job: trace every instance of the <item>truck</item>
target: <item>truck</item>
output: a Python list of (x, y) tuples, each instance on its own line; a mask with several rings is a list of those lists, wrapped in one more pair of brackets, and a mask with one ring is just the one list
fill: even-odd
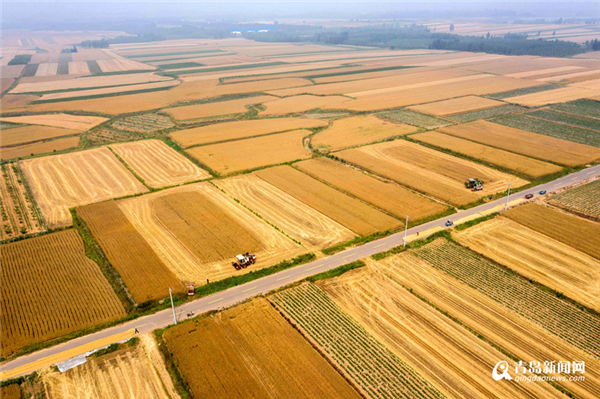
[(236, 255), (236, 259), (232, 264), (236, 270), (239, 270), (248, 266), (255, 263), (257, 258), (255, 254), (251, 254), (247, 252), (244, 254), (240, 254)]
[(469, 189), (472, 189), (472, 191), (481, 191), (483, 188), (484, 181), (481, 180), (477, 178), (469, 178), (465, 183), (465, 187)]

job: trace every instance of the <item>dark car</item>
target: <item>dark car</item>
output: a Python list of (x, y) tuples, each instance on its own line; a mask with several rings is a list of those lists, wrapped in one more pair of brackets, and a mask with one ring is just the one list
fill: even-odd
[(533, 194), (528, 194), (524, 197), (527, 199), (529, 199), (533, 198)]

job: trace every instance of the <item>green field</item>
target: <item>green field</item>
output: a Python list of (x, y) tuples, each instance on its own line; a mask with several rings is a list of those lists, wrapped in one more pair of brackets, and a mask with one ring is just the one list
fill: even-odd
[(476, 111), (448, 116), (447, 118), (459, 123), (464, 123), (477, 120), (484, 119), (515, 113), (520, 112), (526, 110), (525, 108), (519, 106), (513, 105), (507, 105), (503, 106)]
[(592, 118), (596, 118), (600, 119), (600, 102), (595, 101), (591, 100), (581, 99), (570, 102), (558, 104), (550, 105), (549, 107), (554, 110), (558, 111)]
[(517, 89), (509, 91), (492, 94), (486, 96), (493, 99), (502, 99), (540, 92), (562, 88), (563, 86), (552, 84), (545, 85), (537, 86), (532, 87)]
[(554, 112), (545, 110), (537, 110), (528, 113), (525, 115), (529, 116), (554, 122), (562, 123), (586, 129), (591, 129), (600, 132), (600, 120), (597, 120), (589, 118), (572, 116), (567, 114)]
[(410, 110), (400, 109), (398, 110), (387, 111), (377, 114), (382, 117), (389, 120), (428, 129), (434, 129), (454, 124), (453, 122), (422, 114)]
[(597, 180), (590, 183), (573, 188), (552, 196), (548, 199), (548, 203), (574, 212), (580, 214), (600, 219), (600, 180)]

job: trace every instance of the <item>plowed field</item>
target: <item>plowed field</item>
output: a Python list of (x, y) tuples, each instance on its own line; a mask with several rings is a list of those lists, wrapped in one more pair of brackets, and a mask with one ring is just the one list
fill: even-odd
[[(204, 284), (208, 278), (213, 281), (269, 266), (283, 260), (292, 258), (307, 251), (254, 215), (209, 183), (199, 183), (166, 190), (138, 197), (126, 199), (118, 202), (119, 206), (136, 229), (145, 239), (155, 252), (180, 280), (186, 283)], [(258, 258), (257, 263), (239, 271), (235, 270), (231, 264), (237, 254), (255, 250)]]
[(408, 109), (422, 113), (438, 116), (445, 116), (462, 113), (497, 107), (506, 104), (503, 102), (497, 101), (480, 97), (472, 96), (467, 96), (439, 102), (425, 104), (408, 107)]
[(381, 140), (392, 137), (403, 135), (417, 131), (418, 129), (412, 126), (385, 121), (372, 115), (346, 118), (334, 121), (332, 126), (314, 136), (311, 141), (312, 145), (318, 149), (333, 150), (355, 146)]
[(185, 157), (166, 145), (164, 142), (157, 140), (146, 140), (110, 146), (149, 186), (156, 188), (184, 183), (191, 181), (204, 179), (210, 177), (209, 173), (198, 167)]
[(125, 316), (124, 308), (97, 265), (85, 256), (83, 243), (78, 233), (71, 229), (1, 246), (2, 307), (1, 320), (2, 356), (6, 357), (25, 346), (59, 337), (69, 333), (111, 321)]
[[(173, 327), (164, 333), (164, 338), (178, 365), (179, 370), (185, 377), (194, 396), (198, 398), (307, 398), (360, 399), (359, 395), (311, 345), (264, 299), (256, 299), (251, 302), (244, 304), (207, 318)], [(228, 380), (236, 383), (223, 383)]]
[(69, 208), (94, 202), (99, 202), (104, 200), (148, 191), (118, 160), (106, 147), (90, 150), (21, 161), (21, 167), (36, 200), (49, 227), (56, 227), (69, 225), (71, 221)]

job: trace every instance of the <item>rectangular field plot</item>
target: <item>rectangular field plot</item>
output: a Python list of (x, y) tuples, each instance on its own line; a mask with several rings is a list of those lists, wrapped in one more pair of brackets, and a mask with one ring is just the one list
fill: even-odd
[(76, 214), (82, 218), (101, 247), (111, 264), (117, 271), (138, 304), (149, 300), (162, 299), (169, 295), (169, 286), (176, 292), (183, 292), (184, 288), (170, 269), (169, 270), (140, 234), (129, 221), (114, 201), (107, 201), (98, 204), (94, 204), (78, 208)]
[(558, 194), (549, 197), (548, 203), (587, 217), (591, 217), (596, 219), (600, 219), (600, 201), (597, 200), (600, 198), (600, 179), (581, 186), (567, 190)]
[(283, 115), (293, 113), (298, 113), (308, 111), (314, 109), (326, 109), (332, 105), (341, 103), (351, 100), (347, 97), (341, 96), (323, 96), (300, 95), (277, 99), (274, 96), (275, 101), (270, 101), (265, 104), (266, 110), (259, 113), (262, 115)]
[(412, 139), (446, 149), (505, 168), (509, 169), (528, 176), (537, 177), (559, 172), (562, 168), (556, 165), (523, 156), (456, 137), (437, 132), (424, 132), (410, 136)]
[(397, 124), (383, 120), (371, 115), (346, 118), (334, 121), (331, 127), (319, 133), (312, 138), (311, 144), (318, 149), (327, 150), (335, 150), (343, 148), (355, 146), (381, 140), (392, 137), (403, 135), (417, 131), (416, 127), (402, 124)]
[[(509, 357), (500, 353), (494, 348), (425, 302), (402, 286), (411, 282), (399, 281), (389, 276), (394, 270), (383, 266), (384, 274), (379, 264), (375, 264), (345, 274), (338, 278), (324, 280), (318, 283), (319, 287), (346, 313), (355, 320), (399, 358), (449, 398), (492, 396), (497, 397), (526, 398), (534, 396), (559, 398), (562, 394), (544, 382), (535, 384), (524, 382), (517, 384), (498, 384), (488, 378), (489, 372), (499, 360), (513, 363)], [(430, 274), (431, 265), (423, 274)], [(468, 368), (468, 376), (463, 372)]]
[(148, 191), (119, 161), (106, 147), (90, 150), (21, 161), (21, 167), (36, 200), (49, 227), (68, 226), (71, 222), (69, 208), (109, 199)]
[(400, 109), (379, 113), (378, 115), (383, 118), (396, 122), (400, 122), (414, 126), (430, 129), (437, 128), (453, 124), (453, 122), (408, 110), (406, 109)]
[(360, 201), (338, 191), (315, 179), (289, 166), (281, 166), (254, 172), (257, 176), (318, 211), (329, 217), (349, 229), (360, 235), (366, 236), (376, 232), (395, 229), (402, 225), (401, 221), (385, 214)]
[[(198, 398), (308, 398), (359, 399), (360, 395), (352, 387), (265, 299), (259, 298), (212, 316), (170, 328), (164, 332), (163, 336), (194, 396)], [(227, 379), (236, 383), (224, 383)]]
[(548, 287), (562, 293), (568, 297), (596, 310), (600, 310), (600, 262), (588, 255), (574, 249), (569, 246), (508, 219), (504, 218), (496, 218), (455, 234), (459, 242), (523, 275)]
[[(600, 359), (600, 335), (595, 332), (600, 332), (600, 322), (597, 317), (581, 310), (573, 304), (560, 299), (554, 294), (539, 288), (516, 274), (506, 272), (503, 268), (468, 249), (444, 239), (438, 239), (431, 243), (415, 250), (414, 254), (430, 263), (437, 268), (489, 297), (494, 301), (523, 316), (574, 346), (595, 357)], [(538, 343), (543, 344), (543, 340)]]
[(10, 147), (5, 147), (0, 150), (2, 160), (13, 159), (35, 155), (66, 150), (78, 147), (80, 140), (80, 136), (70, 137), (60, 139), (34, 143)]
[(311, 133), (305, 129), (236, 141), (215, 144), (191, 148), (187, 152), (205, 165), (219, 173), (226, 174), (302, 159), (310, 158), (310, 154), (304, 146), (303, 139)]
[(533, 203), (516, 207), (505, 213), (504, 216), (525, 226), (566, 244), (597, 259), (600, 259), (600, 224), (589, 221), (546, 206)]
[(459, 123), (463, 123), (477, 120), (482, 119), (486, 119), (494, 117), (524, 111), (527, 109), (522, 107), (513, 105), (503, 105), (501, 106), (492, 108), (488, 108), (483, 110), (470, 112), (448, 116), (447, 118), (451, 120)]
[(1, 246), (2, 307), (1, 320), (2, 356), (7, 357), (23, 347), (62, 336), (72, 332), (102, 324), (125, 316), (124, 308), (97, 265), (85, 255), (83, 242), (76, 230), (71, 229)]
[(171, 119), (165, 116), (149, 113), (151, 114), (146, 114), (136, 115), (120, 119), (113, 123), (111, 126), (116, 129), (129, 132), (150, 133), (171, 128), (175, 126)]
[(109, 147), (116, 153), (144, 180), (146, 184), (154, 188), (180, 184), (186, 182), (204, 179), (210, 177), (209, 173), (198, 167), (185, 157), (166, 145), (164, 142), (157, 140), (147, 140), (115, 145)]
[(600, 149), (589, 146), (525, 131), (485, 121), (476, 121), (456, 126), (445, 127), (439, 130), (448, 134), (527, 156), (568, 166), (575, 166), (587, 164), (600, 158)]
[[(411, 290), (470, 330), (486, 337), (497, 345), (520, 359), (544, 359), (577, 358), (594, 365), (589, 368), (595, 370), (585, 374), (587, 380), (574, 382), (569, 381), (559, 382), (562, 386), (580, 397), (595, 398), (600, 392), (600, 361), (573, 346), (514, 311), (448, 274), (436, 268), (430, 263), (410, 253), (406, 252), (385, 259), (354, 275), (323, 281), (323, 289), (344, 308), (361, 309), (361, 313), (348, 310), (351, 314), (361, 314), (360, 320), (371, 329), (380, 332), (382, 337), (391, 331), (395, 333), (386, 342), (392, 350), (399, 346), (406, 354), (406, 360), (416, 355), (414, 343), (436, 342), (434, 348), (447, 353), (456, 360), (463, 359), (471, 365), (469, 369), (478, 369), (479, 360), (468, 361), (472, 350), (483, 345), (493, 352), (492, 360), (498, 357), (497, 351), (457, 324), (450, 322), (456, 326), (442, 329), (445, 333), (441, 337), (425, 325), (408, 330), (405, 326), (398, 327), (395, 321), (400, 320), (412, 324), (413, 318), (408, 316), (406, 310), (427, 307), (446, 320), (451, 321), (410, 293), (413, 299), (403, 299)], [(425, 362), (424, 366), (433, 372), (459, 395), (447, 393), (447, 396), (482, 397), (482, 389), (500, 390), (517, 388), (511, 385), (502, 387), (494, 383), (479, 385), (486, 377), (478, 378), (475, 385), (470, 378), (463, 379), (458, 365), (451, 361), (448, 366), (429, 367), (430, 362)], [(536, 396), (553, 396), (549, 393), (539, 392), (550, 389), (559, 394), (550, 387), (526, 383), (519, 388)], [(520, 397), (523, 393), (514, 392), (504, 393), (496, 392), (495, 397)], [(440, 385), (423, 370), (423, 375), (445, 392), (445, 387)], [(377, 292), (390, 293), (382, 301)], [(486, 375), (497, 361), (493, 360), (492, 366), (482, 369)], [(464, 333), (447, 334), (458, 327)], [(514, 360), (505, 358), (509, 365), (518, 365)], [(441, 344), (449, 339), (455, 343), (450, 346)], [(456, 339), (466, 333), (472, 338)], [(361, 297), (360, 301), (350, 301), (357, 296)], [(433, 315), (427, 320), (436, 320), (437, 316)], [(454, 358), (453, 345), (458, 354)], [(448, 254), (450, 260), (459, 261)], [(395, 316), (393, 320), (387, 318), (391, 314)], [(432, 363), (436, 364), (435, 358), (431, 357)], [(370, 298), (366, 302), (361, 298)], [(423, 341), (424, 334), (428, 339)], [(478, 392), (469, 394), (471, 390)]]
[(557, 111), (564, 112), (570, 114), (588, 117), (593, 118), (600, 119), (600, 102), (590, 100), (582, 99), (560, 104), (551, 105), (550, 108)]
[(443, 398), (444, 396), (440, 391), (387, 348), (340, 308), (328, 295), (312, 283), (306, 283), (297, 287), (285, 290), (268, 297), (285, 315), (288, 320), (295, 326), (329, 358), (358, 388), (363, 396), (370, 398)]
[(326, 122), (318, 120), (295, 118), (279, 118), (277, 119), (270, 119), (252, 120), (231, 122), (216, 124), (190, 129), (175, 132), (170, 134), (171, 138), (176, 141), (184, 148), (196, 145), (220, 142), (263, 135), (273, 133), (298, 129), (322, 127), (327, 126)]
[(522, 95), (520, 96), (505, 98), (505, 101), (529, 107), (536, 107), (549, 104), (560, 103), (585, 98), (594, 95), (595, 91), (584, 88), (570, 86), (546, 91)]
[[(118, 205), (136, 229), (144, 238), (167, 267), (174, 272), (178, 279), (185, 283), (204, 284), (208, 278), (212, 282), (231, 276), (266, 267), (308, 251), (297, 244), (240, 205), (209, 183), (197, 183), (119, 201)], [(231, 264), (237, 254), (254, 251), (257, 256), (257, 263), (237, 272)]]
[(69, 115), (71, 114), (57, 113), (59, 114), (33, 115), (1, 118), (1, 121), (8, 122), (26, 124), (50, 126), (60, 128), (82, 130), (88, 130), (108, 120), (107, 118), (91, 116)]
[(243, 204), (259, 214), (268, 221), (296, 240), (300, 241), (305, 247), (320, 249), (332, 246), (337, 243), (348, 241), (355, 236), (353, 232), (326, 216), (255, 175), (251, 174), (216, 181), (215, 184), (237, 199)]
[(167, 399), (180, 398), (166, 369), (155, 341), (149, 334), (139, 335), (140, 342), (135, 347), (123, 349), (116, 352), (97, 357), (88, 357), (86, 362), (63, 373), (56, 371), (49, 371), (42, 374), (42, 382), (47, 399), (80, 399), (84, 398), (95, 399)]
[(408, 109), (418, 112), (435, 116), (445, 116), (497, 107), (504, 105), (505, 103), (498, 101), (475, 96), (468, 96), (437, 102), (408, 107)]
[[(338, 152), (336, 156), (346, 161), (373, 173), (378, 174), (421, 192), (428, 194), (454, 205), (463, 205), (476, 201), (481, 197), (505, 190), (509, 181), (514, 187), (525, 185), (527, 181), (463, 159), (451, 156), (405, 140), (397, 140)], [(473, 177), (479, 178), (485, 182), (483, 190), (476, 193), (465, 188), (464, 182)]]
[[(9, 129), (2, 129), (2, 135), (0, 139), (0, 145), (3, 147), (20, 145), (45, 140), (61, 137), (76, 135), (81, 133), (81, 131), (74, 129), (67, 129), (55, 127), (43, 126), (22, 126)], [(3, 148), (3, 151), (8, 149)]]
[(294, 166), (307, 174), (357, 198), (374, 205), (404, 220), (407, 214), (414, 221), (440, 213), (448, 208), (443, 205), (435, 202), (423, 196), (416, 194), (401, 186), (390, 182), (386, 182), (370, 176), (360, 171), (327, 158), (322, 157), (296, 163)]
[(176, 107), (164, 109), (162, 112), (167, 113), (177, 120), (190, 120), (218, 116), (229, 115), (248, 112), (248, 105), (259, 104), (277, 99), (276, 97), (270, 96), (256, 96), (236, 100), (224, 101), (210, 103)]

